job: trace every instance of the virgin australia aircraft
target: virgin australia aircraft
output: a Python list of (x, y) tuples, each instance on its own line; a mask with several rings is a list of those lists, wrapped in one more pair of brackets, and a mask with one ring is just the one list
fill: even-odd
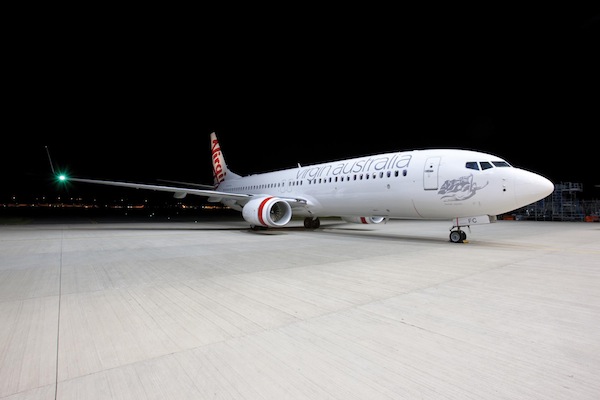
[(159, 191), (173, 192), (175, 198), (183, 198), (188, 194), (208, 197), (208, 202), (219, 202), (241, 213), (252, 229), (284, 227), (294, 216), (303, 217), (306, 229), (319, 229), (321, 217), (339, 217), (348, 223), (377, 224), (392, 219), (450, 220), (453, 224), (450, 229), (450, 242), (460, 243), (467, 239), (463, 228), (471, 225), (495, 222), (496, 216), (525, 206), (549, 196), (554, 190), (553, 183), (540, 175), (511, 166), (508, 162), (494, 155), (469, 150), (449, 149), (435, 149), (394, 152), (304, 166), (273, 172), (242, 176), (230, 171), (226, 164), (216, 134), (212, 132), (211, 141), (214, 186), (195, 185), (176, 182), (178, 187), (115, 181), (68, 178), (72, 181)]

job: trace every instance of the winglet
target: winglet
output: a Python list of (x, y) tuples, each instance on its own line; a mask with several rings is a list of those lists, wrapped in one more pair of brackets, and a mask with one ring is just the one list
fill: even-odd
[(49, 151), (48, 146), (45, 146), (45, 147), (49, 161), (52, 173), (55, 175), (56, 174), (55, 171), (50, 155)]
[(59, 171), (58, 173), (54, 166), (52, 161), (48, 147), (49, 146), (45, 146), (52, 173), (59, 182), (65, 182), (68, 180), (67, 175), (64, 175), (66, 174)]

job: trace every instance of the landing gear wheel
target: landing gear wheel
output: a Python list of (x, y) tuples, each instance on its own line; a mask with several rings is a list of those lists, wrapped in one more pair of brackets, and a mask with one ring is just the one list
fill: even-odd
[(320, 222), (319, 218), (314, 218), (308, 217), (304, 219), (304, 227), (307, 229), (316, 229), (320, 227)]
[(456, 243), (462, 243), (466, 238), (466, 234), (464, 231), (458, 230), (453, 230), (455, 231), (451, 231), (449, 237), (451, 242)]

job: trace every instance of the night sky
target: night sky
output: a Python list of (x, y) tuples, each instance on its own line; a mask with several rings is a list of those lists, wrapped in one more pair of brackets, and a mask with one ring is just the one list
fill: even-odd
[[(406, 9), (254, 10), (259, 17), (240, 9), (233, 14), (155, 13), (116, 17), (110, 13), (41, 23), (43, 14), (33, 19), (24, 16), (10, 41), (5, 59), (5, 101), (1, 153), (5, 182), (0, 188), (0, 203), (11, 197), (50, 196), (64, 189), (54, 188), (44, 145), (49, 147), (55, 164), (79, 177), (149, 182), (166, 179), (212, 184), (209, 133), (216, 131), (229, 168), (241, 175), (382, 152), (435, 147), (467, 148), (497, 154), (516, 166), (537, 172), (556, 182), (578, 182), (584, 184), (583, 198), (600, 199), (599, 134), (599, 12), (596, 8), (557, 8), (551, 9)], [(69, 195), (89, 194), (89, 185), (79, 184), (69, 188)]]

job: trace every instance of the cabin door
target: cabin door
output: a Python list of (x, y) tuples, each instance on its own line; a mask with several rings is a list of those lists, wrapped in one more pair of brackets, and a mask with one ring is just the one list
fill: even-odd
[(424, 190), (438, 190), (438, 173), (441, 157), (431, 157), (426, 160), (424, 168), (424, 174), (423, 178)]

